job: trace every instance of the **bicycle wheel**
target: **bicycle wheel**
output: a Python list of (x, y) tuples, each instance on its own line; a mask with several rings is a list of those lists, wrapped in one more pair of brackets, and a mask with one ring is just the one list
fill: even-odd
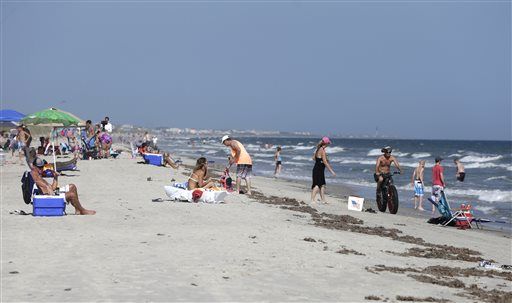
[(380, 193), (377, 190), (376, 197), (377, 206), (379, 210), (379, 211), (384, 212), (386, 211), (387, 205), (386, 201), (384, 201), (384, 199), (385, 195), (383, 194), (385, 190), (383, 188)]
[(395, 186), (394, 185), (390, 185), (388, 189), (387, 202), (390, 214), (396, 214), (398, 210), (399, 202), (398, 194)]

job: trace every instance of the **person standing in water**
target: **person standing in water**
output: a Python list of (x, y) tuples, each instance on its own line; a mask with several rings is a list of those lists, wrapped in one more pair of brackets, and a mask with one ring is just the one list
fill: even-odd
[(420, 210), (420, 211), (424, 211), (423, 205), (424, 185), (424, 180), (423, 178), (424, 174), (425, 160), (420, 160), (418, 165), (414, 171), (413, 171), (411, 184), (412, 183), (414, 190), (414, 208)]
[(239, 141), (231, 139), (227, 134), (221, 140), (222, 144), (230, 148), (232, 157), (229, 162), (229, 165), (236, 163), (237, 167), (236, 191), (239, 193), (245, 193), (240, 190), (241, 179), (245, 180), (247, 189), (247, 194), (251, 196), (251, 187), (252, 165), (252, 160), (250, 156), (243, 145)]
[(275, 168), (274, 177), (277, 177), (281, 172), (282, 167), (282, 163), (281, 150), (282, 150), (280, 146), (279, 145), (276, 149), (275, 155), (274, 156), (275, 164)]
[(463, 164), (461, 163), (459, 159), (454, 159), (454, 162), (456, 166), (457, 171), (456, 172), (456, 177), (457, 181), (463, 182), (465, 178), (465, 172)]
[(336, 176), (327, 158), (327, 154), (325, 149), (331, 142), (328, 137), (323, 137), (321, 141), (317, 145), (316, 150), (313, 156), (315, 163), (312, 174), (312, 182), (311, 203), (314, 204), (316, 203), (316, 196), (319, 192), (322, 203), (327, 204), (327, 202), (325, 199), (325, 187), (326, 183), (325, 178), (325, 168), (327, 167), (333, 176)]

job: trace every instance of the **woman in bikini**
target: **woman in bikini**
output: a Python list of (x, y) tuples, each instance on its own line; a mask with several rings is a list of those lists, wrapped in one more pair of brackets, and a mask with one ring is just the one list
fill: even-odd
[(207, 173), (208, 172), (207, 165), (208, 161), (205, 157), (201, 157), (196, 161), (196, 165), (193, 171), (188, 180), (188, 189), (191, 190), (199, 188), (206, 189), (210, 188), (215, 186), (214, 182), (208, 180)]

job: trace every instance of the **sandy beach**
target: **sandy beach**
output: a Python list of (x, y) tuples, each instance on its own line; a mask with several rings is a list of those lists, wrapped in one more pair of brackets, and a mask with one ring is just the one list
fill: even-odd
[[(345, 196), (350, 194), (330, 196), (328, 205), (308, 205), (310, 191), (303, 184), (262, 177), (253, 178), (255, 193), (251, 197), (244, 195), (229, 195), (225, 204), (201, 204), (169, 201), (162, 188), (173, 180), (185, 181), (190, 172), (185, 166), (177, 170), (136, 163), (141, 159), (132, 159), (126, 151), (117, 159), (78, 161), (79, 171), (70, 172), (60, 178), (60, 184), (75, 183), (83, 206), (98, 211), (94, 216), (37, 217), (11, 214), (13, 210), (33, 211), (22, 201), (20, 178), (26, 167), (18, 164), (6, 164), (1, 167), (1, 213), (2, 245), (1, 252), (1, 302), (63, 302), (108, 301), (118, 302), (175, 301), (299, 301), (362, 302), (381, 301), (394, 302), (411, 301), (450, 302), (512, 302), (512, 271), (478, 268), (479, 260), (490, 260), (497, 265), (512, 264), (511, 235), (489, 230), (465, 230), (428, 224), (425, 217), (348, 211)], [(74, 213), (72, 205), (68, 205), (68, 214)], [(162, 202), (151, 201), (162, 197)]]

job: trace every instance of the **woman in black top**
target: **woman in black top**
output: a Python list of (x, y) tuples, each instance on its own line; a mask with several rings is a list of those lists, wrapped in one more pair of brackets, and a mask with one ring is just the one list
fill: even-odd
[(333, 176), (337, 176), (336, 175), (332, 168), (327, 159), (327, 155), (325, 149), (331, 142), (328, 137), (323, 137), (321, 141), (318, 144), (315, 152), (313, 156), (315, 163), (313, 170), (312, 177), (313, 181), (312, 186), (311, 201), (313, 204), (316, 203), (316, 196), (319, 191), (320, 193), (321, 200), (325, 205), (327, 202), (325, 199), (324, 191), (326, 183), (325, 180), (325, 168), (327, 167)]

